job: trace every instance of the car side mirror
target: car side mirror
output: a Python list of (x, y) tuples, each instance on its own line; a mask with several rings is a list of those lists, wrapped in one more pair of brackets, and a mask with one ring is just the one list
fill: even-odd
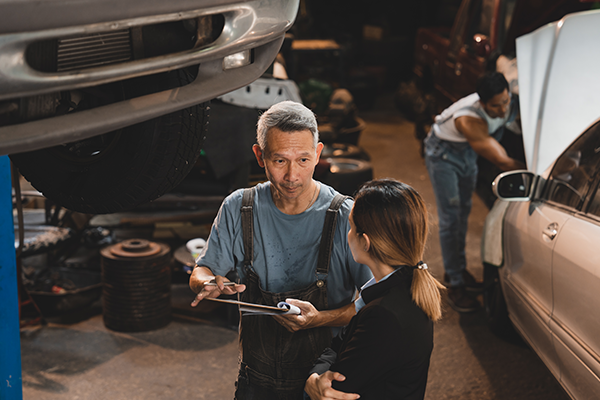
[(492, 185), (492, 189), (495, 195), (502, 200), (513, 201), (530, 201), (533, 191), (533, 185), (535, 174), (525, 170), (517, 170), (503, 173), (497, 176)]
[(486, 58), (491, 54), (491, 47), (489, 37), (486, 35), (477, 33), (473, 36), (472, 47), (476, 55), (481, 57)]

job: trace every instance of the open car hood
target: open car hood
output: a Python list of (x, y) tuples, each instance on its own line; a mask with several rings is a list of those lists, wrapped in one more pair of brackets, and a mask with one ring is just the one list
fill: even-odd
[(600, 9), (567, 15), (559, 21), (544, 26), (529, 34), (519, 37), (516, 42), (519, 82), (521, 119), (526, 160), (528, 169), (537, 174), (543, 173), (574, 139), (600, 117), (600, 36)]

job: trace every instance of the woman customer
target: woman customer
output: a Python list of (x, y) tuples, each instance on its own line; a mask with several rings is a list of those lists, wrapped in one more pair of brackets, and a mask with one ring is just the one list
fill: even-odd
[(420, 195), (412, 187), (394, 180), (386, 179), (367, 182), (358, 191), (350, 217), (351, 229), (348, 234), (348, 241), (355, 261), (367, 265), (375, 277), (363, 286), (360, 298), (355, 302), (357, 314), (341, 334), (332, 341), (331, 347), (325, 350), (314, 366), (305, 386), (305, 390), (312, 400), (323, 399), (424, 399), (430, 358), (433, 347), (433, 322), (441, 319), (441, 299), (440, 292), (444, 287), (429, 272), (426, 264), (422, 261), (428, 228), (426, 207)]

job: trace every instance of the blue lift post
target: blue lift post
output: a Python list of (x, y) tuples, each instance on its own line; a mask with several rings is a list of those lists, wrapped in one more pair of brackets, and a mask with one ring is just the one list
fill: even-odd
[(9, 400), (22, 399), (22, 382), (19, 307), (16, 261), (12, 199), (11, 168), (8, 156), (0, 156), (0, 400)]

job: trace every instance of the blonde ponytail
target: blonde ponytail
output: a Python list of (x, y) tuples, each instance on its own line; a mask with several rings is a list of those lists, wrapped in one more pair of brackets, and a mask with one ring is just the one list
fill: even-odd
[(422, 309), (425, 313), (432, 321), (436, 321), (440, 320), (442, 316), (441, 295), (440, 291), (446, 289), (436, 278), (432, 276), (426, 268), (414, 268), (411, 290), (413, 300), (418, 307)]

